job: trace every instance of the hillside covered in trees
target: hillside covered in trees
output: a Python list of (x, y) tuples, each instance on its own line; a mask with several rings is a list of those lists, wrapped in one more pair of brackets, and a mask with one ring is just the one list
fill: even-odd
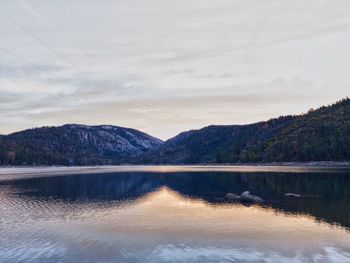
[(107, 125), (102, 126), (68, 125), (57, 127), (46, 127), (27, 130), (0, 137), (0, 165), (80, 165), (113, 164), (179, 164), (234, 163), (287, 162), (332, 161), (350, 161), (350, 99), (346, 98), (332, 105), (323, 107), (298, 116), (284, 116), (267, 121), (246, 125), (212, 125), (199, 130), (184, 132), (164, 142), (160, 140), (137, 130)]
[(313, 161), (339, 161), (350, 160), (350, 99), (346, 98), (332, 105), (322, 107), (316, 110), (311, 110), (306, 114), (281, 117), (267, 121), (246, 125), (209, 126), (199, 130), (185, 132), (167, 141), (148, 155), (143, 162), (160, 163), (183, 163), (187, 164), (206, 163), (238, 163), (261, 162), (285, 162), (296, 161), (300, 162)]

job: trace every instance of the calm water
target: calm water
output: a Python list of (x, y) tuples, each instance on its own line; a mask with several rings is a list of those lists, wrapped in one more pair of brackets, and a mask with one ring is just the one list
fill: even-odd
[[(350, 262), (350, 173), (343, 172), (311, 173), (251, 173), (237, 172), (179, 172), (175, 173), (129, 172), (106, 174), (86, 174), (39, 178), (0, 181), (0, 262), (185, 262)], [(247, 189), (266, 200), (265, 205), (252, 205), (228, 202), (223, 198), (227, 192), (239, 194)], [(301, 194), (301, 198), (283, 197), (287, 192)]]

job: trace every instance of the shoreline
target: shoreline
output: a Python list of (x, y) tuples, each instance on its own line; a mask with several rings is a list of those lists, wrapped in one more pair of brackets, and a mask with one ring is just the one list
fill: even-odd
[(310, 162), (306, 163), (285, 163), (243, 164), (236, 165), (228, 164), (222, 164), (178, 165), (111, 165), (89, 166), (14, 166), (0, 167), (0, 182), (5, 181), (25, 179), (41, 177), (52, 176), (87, 174), (121, 173), (133, 173), (137, 172), (160, 173), (198, 172), (231, 172), (254, 173), (322, 173), (333, 172), (337, 173), (342, 172), (350, 172), (350, 162)]

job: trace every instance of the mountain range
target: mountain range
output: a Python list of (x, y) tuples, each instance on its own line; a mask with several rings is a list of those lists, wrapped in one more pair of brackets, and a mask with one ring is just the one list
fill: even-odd
[(0, 164), (5, 165), (82, 165), (115, 164), (202, 164), (229, 163), (293, 162), (326, 161), (350, 161), (350, 99), (346, 98), (331, 105), (312, 110), (305, 114), (289, 116), (283, 116), (266, 121), (244, 125), (212, 125), (201, 129), (184, 132), (164, 142), (145, 133), (132, 129), (108, 125), (92, 126), (72, 124), (55, 127), (42, 127), (0, 136)]

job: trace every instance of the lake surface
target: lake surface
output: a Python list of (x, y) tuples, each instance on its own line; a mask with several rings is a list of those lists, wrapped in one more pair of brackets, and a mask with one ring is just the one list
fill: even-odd
[[(160, 168), (158, 172), (154, 170), (106, 173), (47, 176), (29, 178), (21, 177), (3, 177), (7, 180), (0, 180), (0, 262), (186, 262), (350, 262), (350, 171), (314, 171), (284, 172), (238, 169), (231, 171), (195, 171), (191, 170), (169, 171)], [(227, 192), (239, 194), (246, 190), (265, 199), (264, 204), (234, 203), (224, 199)], [(297, 193), (302, 197), (285, 197), (284, 193)]]

